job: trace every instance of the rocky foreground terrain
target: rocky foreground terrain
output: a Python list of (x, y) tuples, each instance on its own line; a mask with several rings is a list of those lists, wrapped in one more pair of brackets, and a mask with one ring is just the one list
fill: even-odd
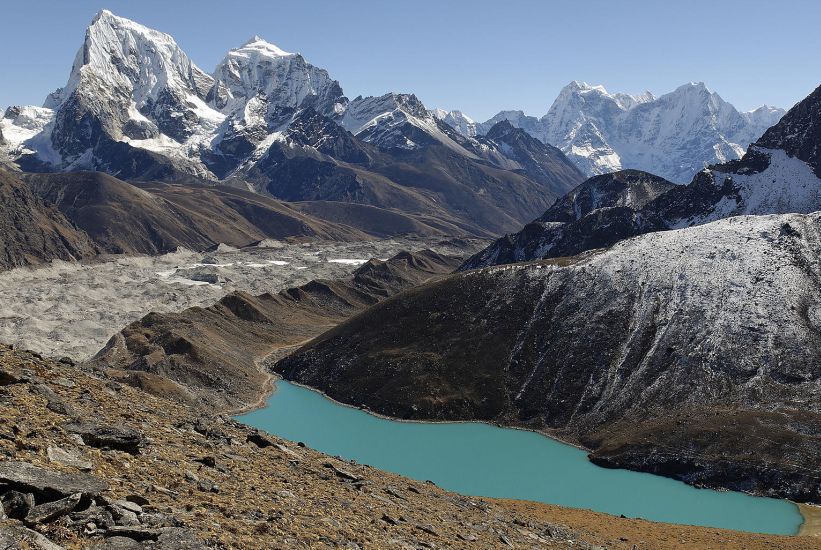
[(817, 547), (817, 541), (807, 537), (780, 537), (660, 524), (526, 503), (495, 501), (447, 493), (432, 485), (340, 460), (262, 433), (224, 417), (159, 398), (108, 379), (103, 372), (44, 359), (38, 355), (0, 346), (0, 499), (0, 548), (18, 549), (102, 548), (106, 549), (295, 548), (619, 548), (759, 548), (808, 549)]

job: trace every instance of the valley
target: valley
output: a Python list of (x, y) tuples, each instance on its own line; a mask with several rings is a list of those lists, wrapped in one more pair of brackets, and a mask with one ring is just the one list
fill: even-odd
[[(399, 238), (348, 243), (338, 242), (290, 243), (272, 240), (241, 250), (224, 246), (212, 252), (197, 252), (186, 250), (155, 256), (112, 257), (89, 263), (56, 262), (38, 268), (20, 268), (0, 273), (0, 290), (4, 298), (0, 306), (0, 341), (54, 357), (68, 356), (77, 361), (89, 360), (121, 328), (151, 312), (178, 312), (194, 306), (207, 307), (224, 296), (238, 290), (253, 294), (273, 293), (317, 279), (333, 279), (348, 275), (371, 258), (388, 258), (404, 250), (417, 250), (439, 245), (443, 251), (463, 250), (464, 244), (451, 244), (447, 241)], [(475, 241), (470, 247), (479, 247), (482, 241)]]
[[(802, 65), (785, 78), (797, 50), (735, 32), (732, 49), (696, 38), (705, 26), (693, 8), (663, 19), (672, 36), (661, 35), (653, 10), (587, 10), (581, 20), (569, 4), (523, 6), (512, 25), (489, 4), (450, 18), (447, 32), (419, 34), (404, 10), (390, 30), (370, 13), (397, 10), (391, 3), (312, 12), (297, 2), (254, 11), (212, 2), (210, 9), (130, 4), (124, 17), (96, 5), (71, 41), (67, 30), (90, 5), (56, 3), (34, 16), (35, 1), (2, 8), (13, 16), (0, 38), (19, 37), (2, 67), (27, 59), (30, 66), (12, 67), (0, 97), (31, 85), (43, 102), (7, 106), (0, 117), (0, 547), (8, 550), (308, 548), (379, 549), (495, 548), (664, 549), (669, 548), (812, 549), (821, 541), (821, 88)], [(665, 93), (618, 93), (574, 79), (588, 73), (626, 89), (646, 81)], [(759, 25), (746, 5), (730, 14), (723, 4), (711, 6), (712, 20)], [(498, 115), (478, 123), (461, 110), (432, 108), (458, 89), (452, 105)], [(37, 61), (37, 79), (30, 74), (33, 36), (55, 53)], [(273, 30), (284, 49), (256, 35), (242, 42), (249, 24)], [(425, 30), (441, 27), (449, 2), (426, 12)], [(543, 105), (556, 98), (538, 119), (510, 105)], [(680, 82), (709, 75), (735, 104), (700, 82)], [(811, 56), (812, 42), (793, 31), (792, 40)], [(789, 109), (757, 105), (769, 94)], [(557, 45), (553, 38), (575, 27), (572, 39)]]

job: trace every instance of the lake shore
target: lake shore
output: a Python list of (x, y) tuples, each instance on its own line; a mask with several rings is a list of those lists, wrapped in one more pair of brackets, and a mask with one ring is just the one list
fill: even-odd
[[(721, 529), (655, 522), (643, 519), (623, 518), (594, 511), (569, 508), (536, 502), (507, 499), (489, 499), (518, 514), (539, 517), (585, 533), (591, 542), (616, 550), (631, 550), (635, 548), (659, 548), (681, 550), (697, 548), (707, 548), (727, 550), (804, 550), (818, 549), (821, 544), (818, 532), (802, 532), (794, 536), (769, 535)], [(798, 508), (808, 508), (805, 504)]]
[[(296, 441), (302, 440), (304, 435), (306, 443), (310, 446), (316, 446), (331, 454), (338, 454), (360, 462), (374, 465), (380, 468), (405, 474), (418, 479), (432, 479), (440, 481), (444, 479), (434, 471), (414, 467), (414, 472), (403, 470), (400, 465), (392, 464), (390, 457), (382, 455), (365, 454), (361, 456), (350, 447), (350, 439), (342, 438), (346, 442), (340, 448), (339, 443), (332, 443), (337, 436), (336, 434), (328, 434), (332, 438), (325, 443), (331, 445), (325, 448), (316, 440), (311, 440), (310, 433), (319, 438), (328, 437), (317, 435), (323, 433), (324, 420), (315, 426), (310, 422), (300, 429), (289, 423), (290, 429), (283, 432), (277, 431), (276, 426), (266, 426), (266, 421), (249, 422), (242, 418), (237, 419), (242, 422), (246, 422), (258, 428), (267, 429), (272, 433)], [(696, 523), (703, 526), (699, 529), (715, 529), (730, 530), (747, 529), (751, 532), (756, 530), (755, 526), (729, 522), (718, 522), (723, 527), (712, 527), (713, 523), (705, 519), (707, 515), (698, 520), (698, 514), (692, 516), (688, 513), (680, 517), (671, 511), (667, 514), (653, 514), (644, 506), (632, 507), (628, 506), (623, 508), (620, 505), (614, 508), (611, 504), (605, 504), (603, 508), (591, 505), (589, 501), (579, 498), (578, 494), (563, 495), (560, 491), (555, 500), (560, 508), (570, 507), (581, 510), (594, 507), (607, 517), (616, 517), (621, 512), (632, 518), (639, 518), (648, 517), (653, 518), (652, 523), (659, 525), (670, 525), (669, 521), (678, 521), (682, 524)], [(274, 394), (282, 388), (284, 383), (288, 390), (285, 394), (286, 403), (282, 405), (287, 409), (277, 410), (276, 405), (269, 401), (274, 408), (274, 418), (283, 418), (291, 413), (286, 411), (294, 411), (299, 418), (307, 418), (311, 416), (307, 412), (297, 413), (300, 406), (287, 400), (293, 399), (293, 387), (302, 390), (309, 390), (309, 393), (321, 398), (330, 405), (341, 406), (353, 412), (355, 411), (359, 414), (365, 413), (366, 417), (411, 425), (465, 425), (486, 426), (492, 428), (508, 429), (508, 427), (492, 423), (473, 421), (458, 421), (454, 422), (444, 421), (426, 422), (428, 421), (395, 419), (384, 415), (380, 415), (366, 409), (337, 401), (329, 397), (323, 392), (305, 385), (283, 380), (275, 375), (274, 382)], [(457, 485), (448, 485), (449, 489), (464, 494), (480, 496), (493, 495), (504, 498), (510, 498), (506, 494), (524, 501), (535, 500), (536, 495), (542, 493), (525, 490), (523, 494), (518, 491), (502, 490), (492, 485), (482, 484), (478, 487)], [(772, 533), (783, 533), (775, 536), (786, 536), (797, 534), (801, 528), (802, 524), (807, 525), (806, 516), (801, 514), (799, 508), (794, 508), (795, 522), (789, 529), (768, 531)], [(557, 444), (565, 444), (560, 440), (546, 433), (514, 426), (514, 431), (535, 433)], [(381, 434), (388, 439), (380, 439), (383, 445), (391, 445), (392, 438), (391, 434)], [(585, 456), (579, 456), (578, 459), (599, 471), (607, 471), (607, 469), (601, 469), (585, 460)], [(349, 421), (339, 427), (343, 434), (350, 430)], [(421, 456), (414, 459), (417, 464), (427, 463), (425, 457)], [(634, 475), (640, 473), (622, 469), (623, 474), (618, 475)], [(459, 452), (446, 448), (441, 451), (448, 455)], [(653, 476), (649, 474), (643, 474), (659, 480), (668, 479), (663, 476)], [(526, 471), (534, 470), (529, 475), (538, 475), (537, 470), (532, 468)], [(574, 445), (565, 445), (574, 449), (585, 451)], [(549, 484), (557, 481), (551, 482), (549, 476), (544, 481)], [(320, 417), (327, 416), (328, 410), (318, 416)], [(806, 528), (800, 534), (807, 534)], [(420, 448), (415, 443), (413, 448)], [(487, 466), (476, 466), (480, 469)], [(517, 482), (511, 481), (515, 487)], [(738, 497), (743, 493), (737, 492)], [(509, 440), (506, 444), (513, 444)], [(458, 457), (453, 454), (454, 460)], [(594, 483), (605, 482), (600, 480)], [(466, 439), (465, 444), (470, 445)], [(360, 431), (365, 428), (360, 426)], [(409, 441), (403, 437), (403, 441)], [(463, 444), (457, 445), (463, 448)], [(592, 488), (588, 487), (584, 491)]]

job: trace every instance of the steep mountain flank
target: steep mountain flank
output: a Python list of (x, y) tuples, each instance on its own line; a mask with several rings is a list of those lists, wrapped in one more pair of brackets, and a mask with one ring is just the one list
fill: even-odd
[(783, 150), (791, 157), (795, 157), (805, 162), (814, 169), (816, 176), (821, 177), (821, 85), (807, 97), (787, 113), (779, 123), (768, 129), (756, 143), (760, 147), (768, 149), (778, 149)]
[(379, 304), (331, 330), (276, 365), (283, 377), (316, 387), (342, 402), (362, 404), (389, 416), (414, 419), (486, 420), (543, 430), (591, 449), (598, 463), (662, 473), (690, 482), (821, 503), (821, 464), (816, 450), (821, 442), (821, 368), (821, 342), (817, 317), (821, 239), (821, 214), (733, 218), (688, 229), (655, 233), (620, 242), (609, 250), (578, 257), (471, 271), (418, 287)]
[(515, 127), (506, 121), (502, 121), (491, 128), (485, 136), (477, 139), (479, 146), (475, 148), (479, 154), (497, 165), (520, 172), (545, 185), (551, 194), (561, 196), (569, 187), (583, 179), (582, 174), (560, 150), (550, 145), (542, 143), (524, 131)]
[(572, 256), (588, 250), (610, 246), (625, 238), (666, 228), (653, 220), (642, 217), (639, 212), (649, 202), (676, 187), (673, 183), (647, 173), (633, 170), (626, 170), (591, 178), (560, 199), (538, 219), (525, 226), (520, 232), (502, 237), (485, 249), (466, 261), (460, 270), (552, 257)]
[(20, 174), (0, 170), (0, 269), (37, 264), (57, 259), (68, 260), (90, 258), (97, 254), (98, 249), (88, 236), (79, 228), (75, 226), (54, 207), (46, 204), (39, 198), (16, 176)]
[(270, 376), (257, 364), (277, 350), (300, 344), (383, 299), (431, 278), (449, 273), (461, 262), (460, 258), (445, 256), (427, 250), (411, 254), (403, 252), (386, 261), (371, 260), (358, 269), (350, 279), (313, 281), (300, 287), (288, 289), (274, 295), (266, 293), (255, 297), (243, 292), (229, 294), (212, 307), (187, 309), (178, 313), (153, 313), (121, 330), (90, 363), (106, 370), (127, 383), (189, 403), (204, 404), (213, 409), (233, 410), (254, 406), (264, 397)]
[(245, 246), (265, 238), (329, 238), (342, 240), (367, 239), (366, 235), (352, 228), (332, 225), (294, 210), (282, 203), (250, 192), (221, 187), (194, 185), (176, 185), (159, 183), (134, 185), (100, 172), (77, 172), (73, 173), (35, 174), (22, 175), (36, 193), (59, 208), (70, 220), (83, 229), (108, 253), (154, 254), (172, 251), (181, 246), (200, 251), (220, 243), (236, 246)]

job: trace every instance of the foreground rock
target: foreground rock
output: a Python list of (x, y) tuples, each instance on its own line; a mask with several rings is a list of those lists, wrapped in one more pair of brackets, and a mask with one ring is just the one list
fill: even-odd
[(607, 251), (572, 258), (491, 268), (459, 274), (397, 295), (327, 332), (275, 366), (285, 377), (321, 389), (336, 399), (395, 417), (416, 419), (489, 420), (547, 431), (591, 449), (594, 462), (673, 476), (693, 484), (733, 489), (809, 502), (821, 503), (821, 343), (818, 339), (821, 247), (821, 214), (734, 218), (684, 230), (654, 233), (620, 243)]

